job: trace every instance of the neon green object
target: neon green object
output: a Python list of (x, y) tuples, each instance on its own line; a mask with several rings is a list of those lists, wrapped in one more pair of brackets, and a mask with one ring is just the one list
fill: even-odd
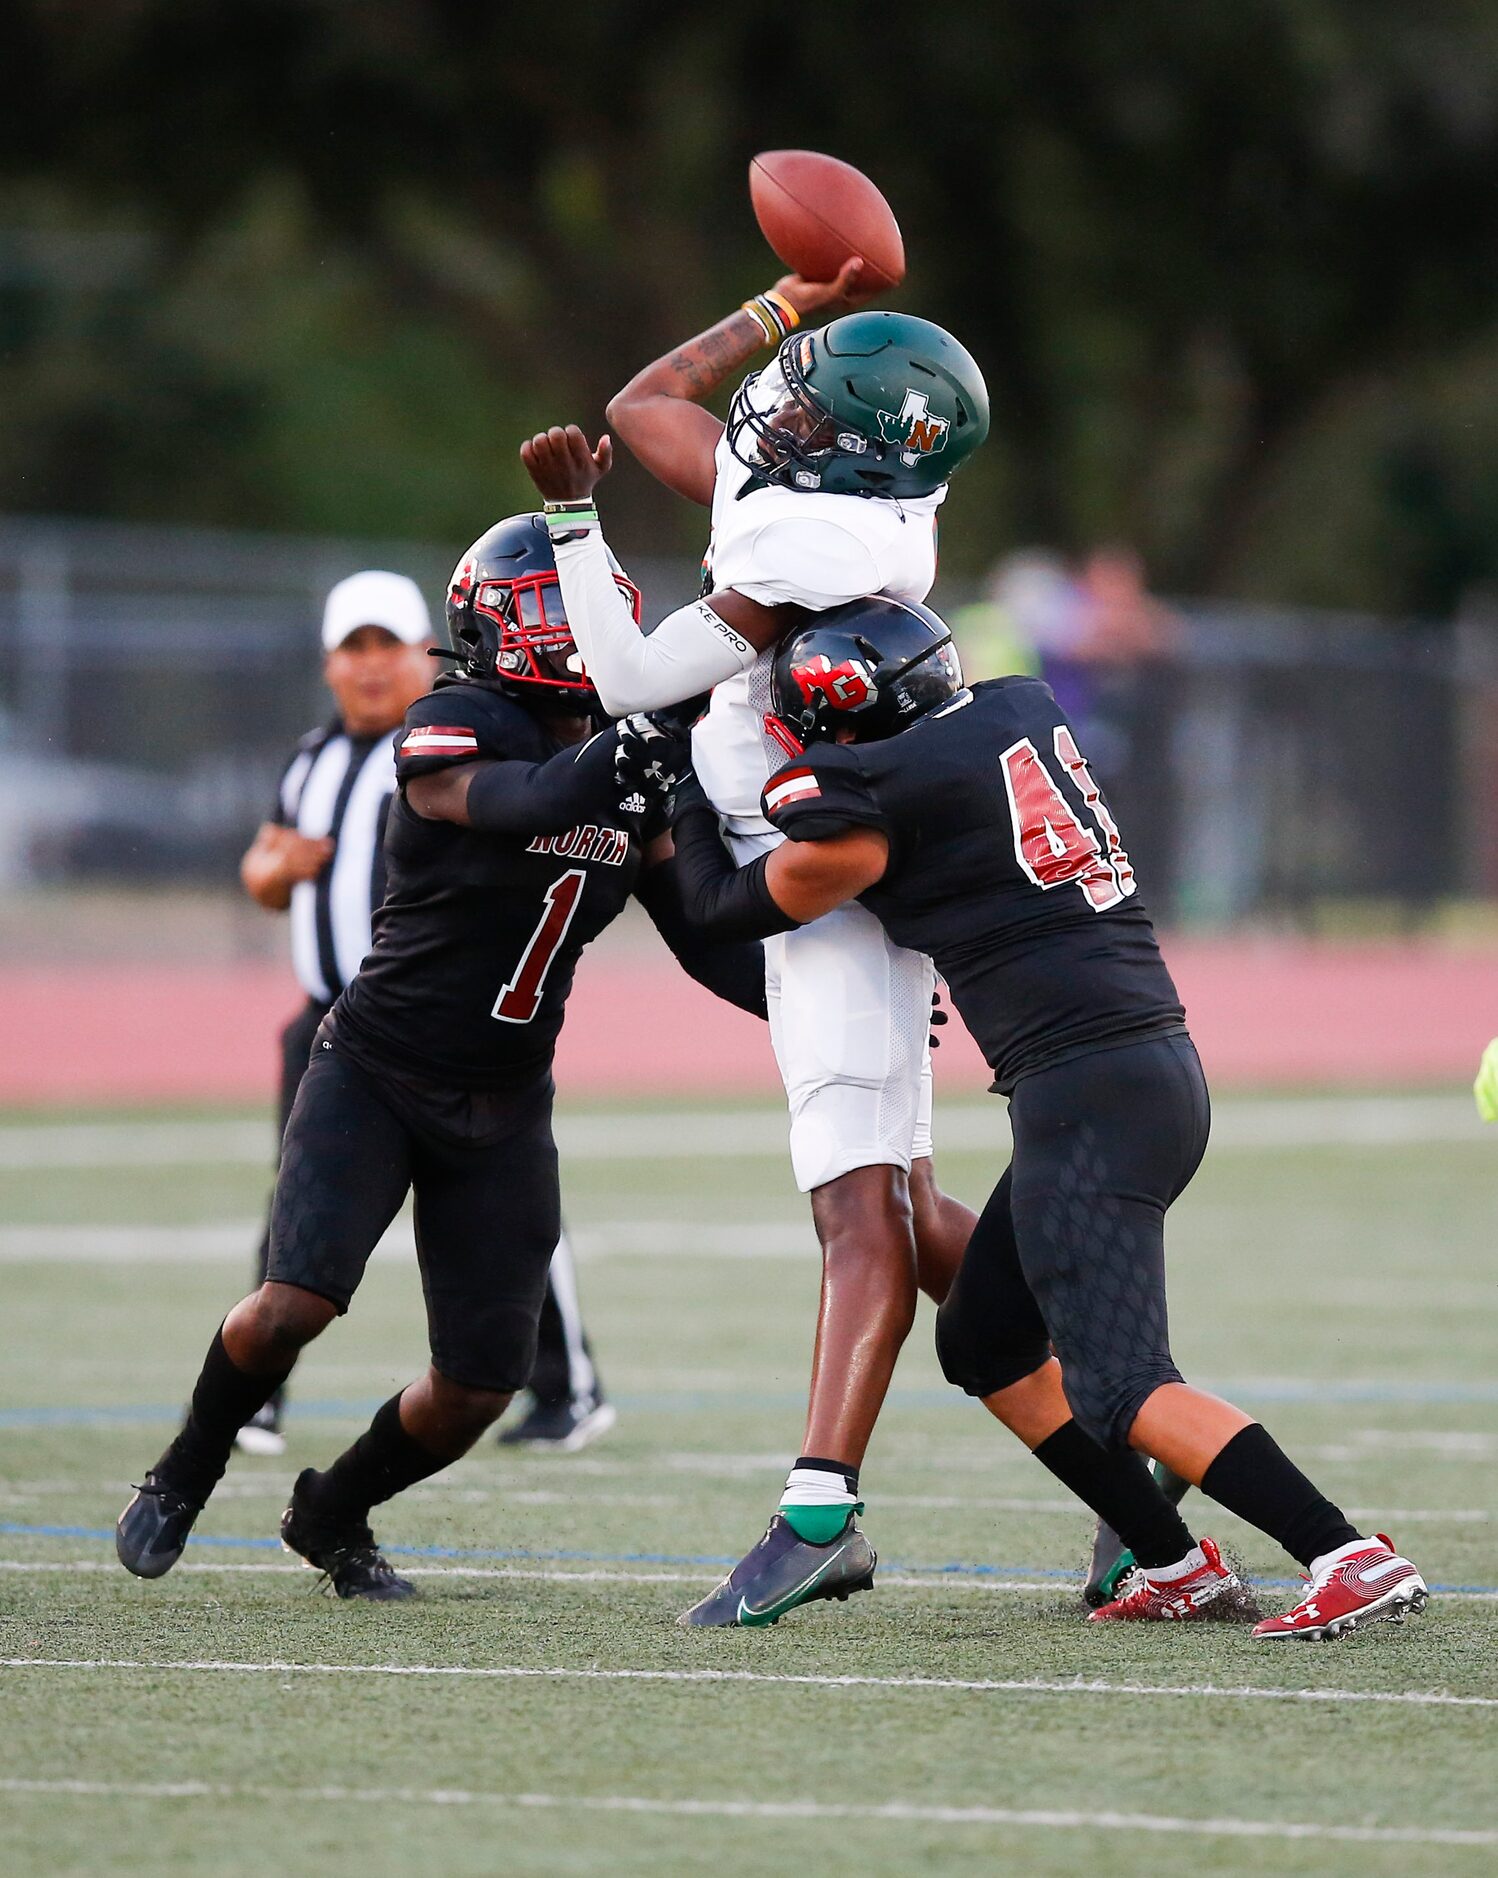
[(1478, 1073), (1473, 1086), (1477, 1109), (1482, 1121), (1490, 1123), (1498, 1122), (1498, 1038), (1494, 1038), (1487, 1046), (1483, 1053)]

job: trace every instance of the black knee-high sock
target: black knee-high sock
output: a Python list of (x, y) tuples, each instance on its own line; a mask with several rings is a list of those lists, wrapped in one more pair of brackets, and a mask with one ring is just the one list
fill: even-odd
[(1231, 1511), (1269, 1535), (1304, 1566), (1360, 1536), (1346, 1518), (1290, 1460), (1261, 1424), (1252, 1424), (1230, 1439), (1202, 1476), (1202, 1490)]
[(210, 1346), (194, 1389), (185, 1425), (157, 1462), (153, 1473), (190, 1500), (204, 1502), (224, 1472), (238, 1431), (286, 1380), (291, 1368), (268, 1374), (250, 1374), (234, 1364), (224, 1345), (221, 1326)]
[(1033, 1450), (1034, 1457), (1117, 1532), (1142, 1567), (1163, 1566), (1177, 1562), (1196, 1543), (1176, 1508), (1165, 1497), (1142, 1457), (1130, 1451), (1114, 1452), (1102, 1448), (1071, 1419)]
[(451, 1462), (430, 1452), (403, 1428), (399, 1414), (400, 1394), (395, 1395), (378, 1409), (368, 1429), (323, 1473), (313, 1472), (298, 1489), (310, 1509), (321, 1516), (341, 1520), (364, 1519), (369, 1509), (448, 1466)]

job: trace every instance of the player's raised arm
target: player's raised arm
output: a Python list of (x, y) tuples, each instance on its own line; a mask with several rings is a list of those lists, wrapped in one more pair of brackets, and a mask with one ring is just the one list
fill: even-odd
[(808, 315), (854, 305), (870, 298), (875, 289), (861, 287), (862, 261), (853, 257), (832, 281), (815, 283), (790, 274), (722, 320), (644, 367), (611, 400), (606, 413), (610, 426), (647, 470), (673, 491), (705, 506), (711, 505), (715, 475), (714, 457), (724, 424), (700, 405), (768, 344), (777, 344)]
[(736, 592), (690, 603), (666, 618), (648, 637), (641, 635), (634, 613), (618, 587), (592, 493), (612, 463), (612, 446), (606, 435), (593, 447), (579, 427), (568, 424), (538, 434), (521, 445), (521, 459), (542, 497), (566, 613), (588, 676), (607, 712), (616, 716), (664, 708), (700, 694), (749, 667), (764, 648), (776, 642), (800, 615), (798, 609), (764, 605)]

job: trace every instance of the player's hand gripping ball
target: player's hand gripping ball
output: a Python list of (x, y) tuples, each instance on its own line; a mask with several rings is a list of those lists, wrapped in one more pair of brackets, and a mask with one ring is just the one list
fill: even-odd
[(897, 286), (906, 274), (903, 239), (892, 209), (875, 184), (854, 166), (818, 152), (802, 150), (764, 151), (752, 159), (749, 172), (751, 202), (761, 229), (775, 254), (806, 283), (835, 282), (850, 260), (859, 259), (865, 296)]

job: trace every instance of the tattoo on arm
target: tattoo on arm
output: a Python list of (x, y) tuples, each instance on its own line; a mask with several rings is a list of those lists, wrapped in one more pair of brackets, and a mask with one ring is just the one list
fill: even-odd
[(670, 394), (699, 400), (717, 389), (730, 374), (750, 360), (765, 345), (764, 334), (751, 317), (739, 311), (685, 344), (664, 362), (675, 383)]

